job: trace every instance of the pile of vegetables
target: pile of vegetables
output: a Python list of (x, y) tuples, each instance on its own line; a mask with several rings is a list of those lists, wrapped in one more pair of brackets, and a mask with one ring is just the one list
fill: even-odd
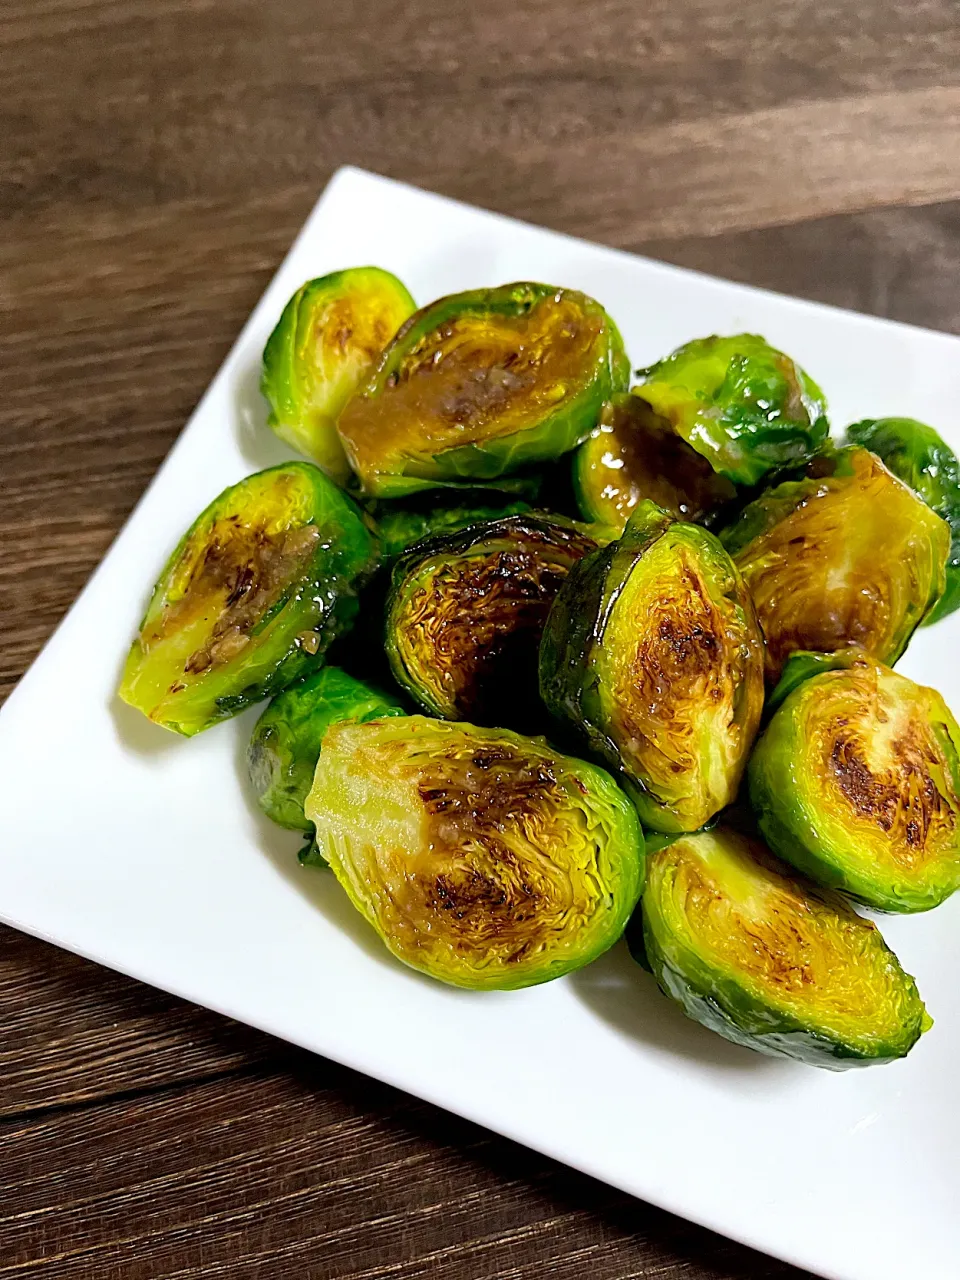
[(264, 814), (305, 836), (302, 862), (329, 870), (396, 958), (441, 981), (472, 989), (520, 989), (584, 967), (626, 934), (632, 955), (689, 1017), (743, 1046), (833, 1069), (903, 1058), (931, 1023), (917, 989), (864, 911), (915, 912), (935, 908), (960, 886), (960, 729), (939, 694), (892, 670), (916, 628), (960, 606), (960, 464), (933, 428), (906, 418), (859, 422), (831, 440), (823, 392), (791, 358), (752, 334), (695, 339), (632, 378), (619, 329), (597, 301), (571, 290), (528, 282), (452, 295), (420, 309), (390, 272), (365, 266), (307, 282), (290, 300), (264, 350), (262, 386), (274, 432), (307, 458), (267, 469), (228, 488), (201, 513), (169, 557), (128, 656), (119, 695), (159, 725), (188, 737), (269, 698), (248, 747), (249, 779)]

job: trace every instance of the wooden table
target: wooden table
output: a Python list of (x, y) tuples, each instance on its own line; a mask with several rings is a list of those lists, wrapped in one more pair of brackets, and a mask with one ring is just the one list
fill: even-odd
[[(78, 592), (165, 454), (332, 170), (347, 161), (566, 231), (742, 280), (960, 332), (960, 13), (950, 0), (486, 0), (0, 0), (0, 310), (0, 700), (9, 691)], [(308, 1277), (366, 1280), (581, 1280), (740, 1280), (800, 1275), (367, 1080), (5, 929), (0, 935), (0, 1276), (5, 1278)], [(47, 840), (69, 839), (69, 816), (56, 808), (56, 725), (50, 724), (50, 814), (38, 815), (38, 858)]]

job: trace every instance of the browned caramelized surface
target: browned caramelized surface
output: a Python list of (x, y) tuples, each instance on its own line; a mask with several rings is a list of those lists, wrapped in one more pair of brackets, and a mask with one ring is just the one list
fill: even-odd
[(553, 533), (520, 525), (516, 535), (459, 555), (430, 557), (403, 595), (403, 606), (396, 614), (397, 640), (406, 670), (429, 691), (432, 701), (451, 718), (483, 724), (519, 724), (538, 716), (537, 658), (540, 639), (549, 608), (573, 564), (597, 545), (589, 537), (560, 529)]
[(192, 561), (184, 587), (144, 631), (140, 641), (145, 650), (202, 617), (210, 621), (209, 640), (189, 656), (183, 668), (187, 674), (197, 674), (233, 659), (248, 643), (251, 630), (275, 600), (280, 592), (300, 575), (313, 554), (321, 533), (313, 524), (269, 533), (265, 527), (246, 525), (237, 514), (215, 522), (199, 548), (194, 540), (185, 549), (179, 565), (183, 566)]
[[(873, 456), (862, 450), (857, 456), (853, 476), (822, 477), (815, 489), (790, 513), (743, 549), (735, 558), (754, 601), (765, 637), (767, 680), (774, 683), (790, 653), (798, 649), (829, 652), (857, 645), (882, 660), (891, 658), (889, 651), (911, 596), (925, 601), (931, 583), (917, 583), (907, 564), (930, 533), (917, 525), (914, 497)], [(919, 552), (920, 564), (929, 558)]]
[(746, 751), (756, 731), (762, 699), (762, 654), (749, 603), (731, 578), (728, 583), (708, 582), (705, 569), (684, 545), (675, 545), (668, 533), (635, 568), (613, 613), (604, 638), (603, 667), (612, 673), (610, 700), (612, 735), (627, 766), (657, 800), (675, 810), (688, 830), (693, 830), (734, 797)]
[(891, 972), (887, 954), (877, 947), (876, 928), (834, 895), (824, 895), (785, 873), (759, 843), (732, 836), (721, 827), (726, 848), (719, 850), (712, 835), (681, 840), (656, 855), (652, 876), (669, 884), (672, 905), (695, 946), (732, 973), (747, 980), (801, 1017), (805, 1003), (817, 1010), (817, 1018), (839, 1027), (861, 1019), (876, 1032), (887, 1017), (897, 1017), (897, 1007), (885, 1007)]
[(317, 363), (323, 369), (326, 352), (331, 350), (340, 357), (349, 353), (357, 360), (363, 360), (372, 368), (394, 335), (376, 301), (372, 305), (364, 292), (358, 297), (352, 294), (335, 297), (313, 317), (310, 329), (310, 339), (316, 346)]
[(361, 473), (410, 457), (427, 458), (434, 453), (513, 433), (540, 419), (582, 389), (585, 378), (592, 375), (596, 360), (595, 347), (602, 328), (602, 315), (585, 311), (572, 296), (562, 293), (538, 300), (525, 315), (465, 314), (442, 323), (408, 352), (379, 395), (354, 397), (340, 418), (338, 428)]
[(602, 518), (622, 528), (634, 507), (642, 500), (649, 499), (679, 519), (694, 521), (735, 496), (734, 484), (715, 472), (707, 461), (688, 444), (638, 396), (630, 395), (605, 406), (601, 420), (601, 433), (587, 446), (592, 465), (591, 488), (597, 495)]
[(418, 792), (428, 815), (433, 860), (443, 869), (418, 883), (424, 914), (441, 913), (443, 930), (455, 938), (455, 946), (482, 956), (483, 948), (496, 944), (497, 959), (513, 964), (565, 923), (563, 918), (573, 905), (570, 879), (549, 863), (550, 817), (562, 795), (551, 762), (520, 760), (510, 748), (486, 747), (467, 758), (444, 758), (423, 770)]
[[(818, 682), (819, 696), (810, 703), (808, 728), (813, 760), (827, 763), (827, 783), (833, 793), (829, 801), (884, 837), (883, 841), (870, 842), (888, 858), (906, 868), (919, 869), (954, 840), (960, 814), (945, 792), (952, 772), (931, 724), (923, 688), (911, 688), (895, 676), (880, 677), (872, 664), (854, 670), (832, 673)], [(844, 689), (843, 703), (837, 708), (830, 686)]]

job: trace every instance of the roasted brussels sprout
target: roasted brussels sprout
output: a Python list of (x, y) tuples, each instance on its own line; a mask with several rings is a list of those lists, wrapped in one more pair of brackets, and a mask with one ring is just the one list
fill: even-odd
[(892, 665), (903, 651), (913, 631), (941, 596), (950, 535), (946, 524), (866, 450), (851, 446), (813, 461), (802, 479), (786, 481), (760, 494), (720, 536), (740, 570), (755, 603), (766, 642), (767, 678), (775, 683), (789, 654), (797, 649), (827, 652), (858, 645), (881, 661)]
[(645, 498), (653, 501), (675, 518), (709, 525), (720, 509), (737, 495), (732, 481), (714, 471), (710, 463), (677, 433), (667, 419), (654, 412), (638, 394), (618, 395), (604, 407), (599, 426), (575, 453), (573, 479), (579, 508), (586, 519), (604, 522), (622, 531), (632, 510)]
[(360, 267), (335, 272), (306, 283), (291, 297), (264, 349), (261, 389), (270, 406), (269, 424), (283, 440), (321, 465), (340, 484), (350, 478), (350, 470), (336, 428), (336, 420), (350, 396), (369, 375), (386, 346), (415, 309), (415, 303), (403, 284), (393, 274), (376, 267)]
[(274, 694), (317, 667), (329, 642), (350, 624), (357, 610), (356, 590), (375, 565), (375, 541), (353, 502), (314, 465), (295, 461), (254, 474), (222, 492), (191, 525), (164, 568), (127, 659), (119, 690), (119, 697), (165, 728), (190, 736)]
[(784, 679), (792, 685), (756, 746), (749, 765), (749, 794), (761, 831), (774, 852), (819, 883), (840, 889), (875, 909), (898, 912), (922, 911), (935, 907), (960, 886), (960, 728), (938, 692), (919, 685), (856, 650), (844, 652), (838, 669), (824, 670), (797, 684), (796, 670), (807, 655), (792, 655)]
[(314, 826), (304, 815), (304, 802), (311, 786), (324, 734), (331, 724), (347, 720), (361, 721), (405, 714), (398, 700), (336, 667), (326, 666), (314, 674), (296, 682), (278, 695), (261, 715), (254, 729), (247, 755), (248, 772), (258, 803), (265, 814), (280, 826), (311, 832)]
[(827, 436), (826, 402), (820, 388), (795, 362), (756, 335), (742, 334), (731, 337), (714, 336), (689, 342), (649, 368), (639, 371), (645, 381), (634, 390), (685, 440), (709, 461), (713, 469), (739, 484), (753, 485), (771, 470), (802, 462), (816, 452)]
[(447, 719), (532, 728), (543, 715), (537, 694), (537, 655), (543, 626), (553, 600), (574, 563), (597, 548), (597, 543), (584, 528), (558, 517), (520, 514), (419, 543), (396, 563), (386, 622), (386, 648), (395, 679), (431, 714)]
[(752, 604), (738, 572), (716, 537), (699, 526), (677, 522), (648, 500), (636, 506), (620, 541), (581, 560), (571, 571), (549, 614), (540, 650), (540, 688), (546, 704), (557, 717), (573, 725), (595, 754), (622, 774), (645, 826), (664, 832), (697, 830), (734, 799), (760, 719), (763, 699), (763, 645)]
[(960, 607), (960, 460), (932, 427), (912, 419), (888, 418), (876, 420), (865, 420), (847, 427), (847, 440), (864, 447), (878, 456), (895, 475), (914, 490), (950, 526), (951, 544), (946, 570), (945, 590), (940, 599), (924, 620), (926, 625), (937, 621)]
[(496, 505), (479, 501), (475, 504), (456, 504), (415, 510), (398, 504), (382, 504), (375, 517), (380, 543), (381, 562), (389, 564), (403, 552), (422, 540), (529, 511), (530, 507), (526, 501), (517, 501)]
[(349, 460), (369, 494), (394, 498), (446, 481), (492, 480), (528, 464), (556, 457), (578, 445), (595, 426), (604, 400), (626, 387), (629, 371), (620, 334), (601, 306), (583, 294), (540, 284), (522, 283), (446, 296), (415, 314), (394, 339), (369, 380), (345, 407), (337, 426)]
[(913, 980), (903, 970), (874, 924), (857, 915), (841, 896), (789, 876), (761, 844), (722, 826), (711, 831), (684, 836), (649, 856), (642, 905), (644, 954), (662, 990), (691, 1018), (737, 1044), (833, 1070), (885, 1062), (904, 1057), (931, 1023)]
[(327, 731), (305, 812), (316, 825), (318, 847), (353, 902), (396, 957), (412, 967), (455, 986), (479, 989), (512, 989), (542, 983), (585, 965), (618, 940), (643, 887), (643, 837), (632, 806), (608, 774), (593, 766), (557, 753), (543, 739), (416, 716), (336, 725)]

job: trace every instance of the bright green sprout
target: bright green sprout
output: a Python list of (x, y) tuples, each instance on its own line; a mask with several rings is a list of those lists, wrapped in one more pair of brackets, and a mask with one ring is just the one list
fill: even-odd
[(960, 728), (938, 692), (917, 684), (856, 650), (845, 650), (834, 656), (793, 653), (774, 696), (777, 708), (748, 765), (750, 799), (762, 832), (774, 852), (821, 884), (838, 889), (875, 909), (897, 912), (923, 911), (937, 906), (960, 886)]
[(716, 537), (700, 526), (676, 522), (649, 500), (636, 506), (621, 540), (581, 560), (570, 573), (548, 616), (540, 652), (540, 686), (543, 699), (556, 718), (572, 727), (588, 748), (623, 777), (645, 826), (664, 832), (697, 830), (734, 799), (759, 724), (763, 699), (763, 644), (753, 607), (737, 570)]
[(825, 397), (815, 382), (791, 359), (756, 335), (742, 334), (730, 337), (713, 336), (688, 342), (661, 361), (640, 372), (645, 380), (635, 390), (687, 443), (708, 460), (714, 470), (740, 485), (753, 485), (773, 470), (803, 462), (817, 451), (828, 435)]
[(620, 938), (643, 885), (643, 838), (635, 812), (612, 778), (600, 769), (557, 752), (541, 738), (416, 716), (334, 725), (326, 734), (305, 813), (316, 826), (318, 848), (353, 902), (395, 956), (409, 966), (451, 985), (482, 990), (519, 988), (545, 982), (587, 965)]
[(165, 728), (190, 736), (275, 694), (318, 667), (330, 642), (350, 626), (357, 611), (356, 592), (376, 566), (376, 543), (355, 504), (314, 465), (297, 461), (256, 473), (225, 490), (198, 517), (180, 541), (159, 578), (125, 666), (119, 690), (122, 699)]
[(902, 1059), (932, 1024), (912, 978), (905, 973), (873, 923), (856, 914), (841, 896), (789, 875), (761, 844), (720, 825), (711, 831), (686, 835), (650, 855), (642, 906), (643, 946), (640, 955), (654, 974), (662, 991), (691, 1018), (735, 1043), (772, 1055), (834, 1070)]
[(382, 352), (416, 307), (411, 295), (397, 277), (378, 267), (361, 267), (338, 271), (305, 283), (290, 299), (264, 349), (261, 389), (270, 406), (269, 424), (284, 441), (319, 464), (337, 483), (346, 483), (352, 475), (336, 429), (336, 421), (349, 398), (372, 371)]

